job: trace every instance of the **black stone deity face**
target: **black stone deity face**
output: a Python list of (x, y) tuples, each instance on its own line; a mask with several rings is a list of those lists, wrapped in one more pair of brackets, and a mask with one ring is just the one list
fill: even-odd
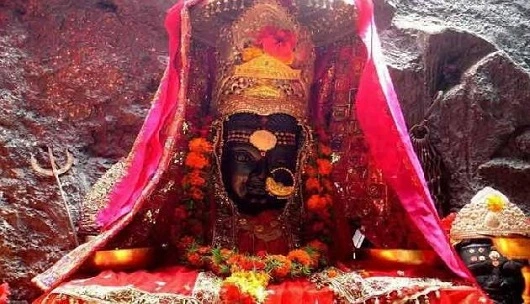
[[(236, 205), (241, 214), (255, 215), (265, 210), (284, 208), (288, 198), (294, 191), (298, 151), (300, 146), (301, 128), (293, 117), (283, 114), (277, 114), (266, 116), (251, 114), (234, 114), (224, 123), (223, 134), (224, 145), (222, 149), (221, 170), (223, 182), (229, 197)], [(274, 191), (266, 184), (272, 180), (294, 190), (284, 197)]]

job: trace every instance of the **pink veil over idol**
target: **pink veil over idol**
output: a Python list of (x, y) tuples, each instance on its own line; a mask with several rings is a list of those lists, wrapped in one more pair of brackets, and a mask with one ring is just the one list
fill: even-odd
[[(470, 274), (452, 248), (442, 228), (424, 179), (422, 169), (412, 148), (403, 116), (383, 56), (374, 21), (372, 0), (355, 0), (357, 18), (347, 27), (359, 37), (343, 45), (331, 43), (318, 47), (314, 78), (311, 123), (317, 125), (329, 119), (330, 111), (345, 108), (340, 118), (328, 123), (329, 134), (346, 134), (339, 139), (343, 151), (334, 176), (338, 181), (337, 210), (346, 217), (337, 220), (336, 259), (342, 259), (351, 256), (351, 232), (346, 223), (348, 218), (360, 218), (366, 228), (367, 237), (377, 246), (395, 248), (402, 245), (399, 241), (404, 241), (415, 248), (434, 250), (453, 274), (467, 281), (472, 281)], [(188, 89), (193, 79), (189, 76), (198, 60), (190, 57), (194, 31), (193, 10), (208, 1), (190, 0), (179, 2), (167, 12), (166, 26), (169, 36), (169, 62), (150, 110), (131, 151), (126, 160), (126, 171), (111, 191), (107, 207), (98, 214), (97, 221), (103, 230), (98, 236), (67, 254), (51, 268), (34, 278), (33, 282), (46, 291), (71, 278), (94, 252), (108, 247), (121, 232), (134, 224), (137, 217), (146, 208), (147, 200), (157, 189), (162, 178), (168, 171), (175, 149), (183, 139), (181, 132), (192, 109), (187, 102), (190, 98)], [(351, 168), (364, 169), (363, 179), (352, 173)], [(205, 55), (202, 62), (214, 66), (211, 56)], [(281, 5), (290, 6), (295, 1), (283, 0)], [(355, 72), (358, 77), (345, 77)]]

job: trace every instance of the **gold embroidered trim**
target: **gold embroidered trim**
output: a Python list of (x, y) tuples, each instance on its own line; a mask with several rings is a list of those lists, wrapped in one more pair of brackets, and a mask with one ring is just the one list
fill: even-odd
[(197, 277), (195, 285), (192, 292), (192, 297), (198, 300), (202, 304), (212, 304), (220, 302), (219, 296), (222, 282), (221, 278), (210, 272), (200, 272)]
[(177, 294), (163, 293), (152, 293), (140, 290), (132, 286), (114, 287), (92, 285), (82, 286), (76, 286), (68, 284), (55, 289), (43, 302), (44, 304), (49, 299), (56, 299), (59, 297), (64, 297), (70, 300), (74, 301), (79, 299), (89, 303), (129, 303), (156, 304), (160, 303), (173, 304), (197, 304), (202, 303), (192, 296), (186, 296)]
[[(447, 288), (453, 285), (449, 282), (444, 282), (437, 279), (429, 278), (386, 277), (375, 277), (363, 278), (359, 272), (340, 273), (337, 277), (329, 278), (327, 273), (327, 269), (310, 277), (310, 280), (320, 286), (326, 286), (332, 290), (339, 301), (346, 303), (359, 304), (371, 300), (375, 300), (389, 296), (393, 293), (397, 293), (398, 300), (405, 302), (408, 300), (416, 300), (429, 294), (434, 292), (438, 292), (442, 288)], [(404, 294), (404, 292), (412, 288), (416, 288), (413, 293)]]
[(107, 205), (110, 192), (118, 181), (126, 174), (127, 164), (125, 160), (121, 160), (110, 167), (103, 176), (99, 178), (85, 197), (82, 204), (79, 225), (81, 234), (97, 234), (99, 229), (96, 224), (96, 216), (99, 211)]

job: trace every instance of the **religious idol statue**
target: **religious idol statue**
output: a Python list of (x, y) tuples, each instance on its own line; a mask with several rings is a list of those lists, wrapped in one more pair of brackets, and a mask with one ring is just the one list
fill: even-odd
[[(472, 198), (471, 202), (462, 208), (455, 218), (451, 228), (451, 238), (457, 242), (456, 248), (465, 263), (479, 284), (495, 303), (512, 304), (518, 304), (523, 303), (523, 292), (525, 288), (525, 279), (521, 271), (525, 263), (522, 259), (525, 255), (527, 260), (530, 255), (530, 242), (526, 241), (526, 249), (520, 248), (527, 253), (515, 254), (522, 260), (510, 259), (517, 248), (517, 241), (530, 237), (530, 221), (518, 207), (509, 201), (507, 197), (497, 190), (487, 187), (480, 191)], [(500, 245), (499, 249), (494, 245)], [(502, 244), (507, 242), (507, 246)]]
[[(420, 167), (410, 143), (402, 115), (385, 66), (373, 22), (373, 8), (370, 0), (346, 1), (268, 0), (180, 1), (169, 12), (166, 24), (169, 34), (170, 61), (151, 109), (128, 157), (116, 165), (97, 183), (85, 202), (85, 212), (79, 228), (89, 239), (33, 280), (46, 292), (36, 303), (74, 302), (184, 303), (359, 303), (370, 301), (429, 301), (433, 303), (456, 303), (465, 298), (469, 301), (489, 301), (472, 283), (471, 275), (461, 262), (441, 228)], [(398, 249), (431, 252), (436, 261), (393, 264), (386, 268), (371, 260), (352, 261), (352, 222), (359, 226), (373, 249), (391, 250)]]

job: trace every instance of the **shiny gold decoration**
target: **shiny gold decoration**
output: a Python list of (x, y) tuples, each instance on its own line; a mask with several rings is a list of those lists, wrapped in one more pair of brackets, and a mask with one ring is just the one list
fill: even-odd
[[(278, 198), (283, 199), (287, 199), (295, 192), (295, 188), (294, 183), (295, 179), (294, 175), (291, 171), (286, 168), (281, 167), (275, 169), (271, 171), (272, 177), (268, 177), (266, 180), (266, 190), (272, 195)], [(285, 171), (291, 176), (293, 184), (292, 186), (287, 186), (280, 182), (277, 182), (274, 178), (274, 173), (280, 170)]]
[(277, 142), (277, 138), (274, 134), (269, 131), (265, 130), (257, 130), (251, 134), (249, 138), (249, 142), (260, 151), (264, 152), (268, 151), (272, 149), (276, 146)]
[(388, 264), (389, 263), (395, 264), (412, 265), (422, 266), (420, 265), (433, 266), (438, 265), (441, 261), (435, 251), (431, 250), (417, 250), (395, 249), (361, 249), (358, 255), (362, 258), (366, 258), (372, 261)]
[[(247, 96), (233, 96), (218, 109), (218, 114), (223, 117), (227, 117), (233, 114), (242, 113), (248, 113), (262, 115), (264, 116), (281, 113), (290, 115), (301, 121), (305, 120), (307, 114), (305, 102), (295, 102), (294, 100), (290, 102), (282, 98), (259, 98)], [(280, 100), (281, 102), (270, 102), (273, 100)], [(268, 89), (266, 87), (259, 88), (262, 90)], [(253, 93), (248, 95), (254, 95)]]
[(301, 78), (301, 71), (293, 69), (281, 61), (267, 54), (263, 54), (256, 58), (255, 58), (248, 62), (242, 64), (235, 67), (234, 76), (237, 77), (243, 77), (263, 79), (297, 80)]
[(81, 205), (80, 218), (78, 223), (79, 229), (79, 233), (83, 235), (95, 235), (99, 233), (99, 228), (96, 224), (96, 216), (99, 211), (105, 207), (108, 202), (110, 192), (115, 184), (117, 182), (125, 175), (127, 167), (127, 163), (125, 159), (122, 159), (107, 170), (103, 176), (98, 179), (84, 198)]
[(502, 255), (512, 259), (530, 259), (530, 238), (514, 237), (493, 237), (492, 240), (495, 247)]
[[(217, 73), (214, 94), (213, 110), (221, 117), (226, 117), (238, 113), (251, 113), (260, 115), (285, 114), (292, 116), (302, 122), (306, 119), (308, 111), (309, 92), (312, 81), (314, 69), (314, 45), (305, 27), (301, 26), (287, 9), (274, 1), (253, 0), (252, 5), (236, 15), (237, 19), (232, 19), (222, 25), (214, 40), (218, 51), (218, 57), (219, 67)], [(278, 43), (266, 47), (261, 43), (262, 35), (273, 40), (278, 39)]]
[(292, 195), (294, 192), (294, 187), (292, 186), (286, 186), (279, 182), (276, 182), (272, 177), (271, 179), (270, 177), (266, 179), (266, 188), (268, 192), (274, 196), (279, 197), (277, 198), (285, 199)]
[(96, 251), (90, 262), (90, 267), (91, 267), (100, 271), (107, 270), (113, 270), (117, 271), (124, 270), (145, 269), (153, 263), (155, 255), (154, 254), (154, 249), (149, 247), (142, 247), (144, 248), (121, 249), (100, 251)]
[(463, 207), (458, 213), (452, 225), (450, 235), (451, 239), (458, 242), (464, 239), (478, 238), (486, 236), (498, 237), (521, 236), (526, 236), (530, 237), (530, 225), (528, 225), (528, 220), (522, 210), (512, 203), (500, 192), (490, 187), (486, 187), (480, 191), (472, 198), (471, 202)]

